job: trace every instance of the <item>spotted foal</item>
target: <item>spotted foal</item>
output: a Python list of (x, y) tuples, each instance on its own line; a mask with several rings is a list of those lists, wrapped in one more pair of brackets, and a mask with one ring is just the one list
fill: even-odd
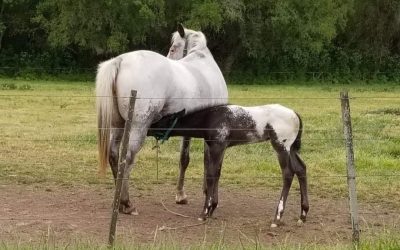
[[(277, 154), (282, 173), (283, 186), (271, 227), (277, 227), (281, 221), (288, 195), (295, 174), (300, 182), (301, 207), (299, 223), (305, 222), (309, 208), (307, 188), (306, 166), (299, 154), (302, 131), (302, 121), (299, 115), (291, 109), (278, 104), (250, 107), (245, 107), (234, 105), (223, 105), (200, 110), (182, 117), (177, 121), (175, 126), (170, 132), (170, 136), (179, 136), (199, 138), (204, 138), (204, 166), (205, 170), (204, 185), (205, 200), (203, 209), (198, 219), (204, 220), (212, 215), (218, 203), (218, 184), (226, 148), (238, 145), (270, 141)], [(182, 196), (183, 203), (187, 202), (183, 187), (184, 174), (189, 161), (188, 154), (181, 154), (181, 170), (178, 188), (178, 194)], [(153, 134), (167, 129), (175, 118), (176, 116), (167, 116), (151, 126), (148, 136)]]

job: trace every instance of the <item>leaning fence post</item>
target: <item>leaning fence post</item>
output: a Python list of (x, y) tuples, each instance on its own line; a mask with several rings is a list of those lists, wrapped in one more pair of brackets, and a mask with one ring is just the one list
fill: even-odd
[(119, 157), (118, 170), (116, 179), (115, 196), (114, 194), (113, 208), (109, 234), (109, 244), (111, 247), (114, 243), (115, 238), (116, 226), (119, 210), (120, 201), (121, 193), (122, 186), (126, 163), (126, 157), (129, 140), (130, 132), (132, 124), (134, 109), (136, 99), (137, 91), (132, 89), (129, 105), (128, 118), (125, 123), (124, 133), (123, 134)]
[(347, 178), (349, 193), (349, 200), (351, 217), (352, 229), (352, 236), (353, 242), (359, 243), (359, 233), (360, 235), (358, 220), (358, 209), (356, 189), (356, 172), (354, 162), (353, 142), (350, 111), (350, 107), (348, 94), (347, 90), (346, 92), (340, 92), (343, 125), (343, 129), (345, 140), (346, 149), (347, 169)]

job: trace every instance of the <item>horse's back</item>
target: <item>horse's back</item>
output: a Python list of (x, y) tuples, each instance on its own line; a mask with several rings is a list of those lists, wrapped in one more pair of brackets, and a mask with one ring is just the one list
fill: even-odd
[[(116, 92), (117, 96), (124, 97), (130, 96), (130, 90), (137, 90), (137, 98), (135, 106), (135, 113), (139, 115), (142, 112), (153, 113), (159, 112), (165, 102), (166, 98), (170, 95), (168, 86), (168, 83), (173, 81), (172, 72), (170, 66), (170, 60), (159, 54), (151, 51), (141, 50), (123, 54), (118, 57), (121, 58), (121, 62), (116, 81)], [(118, 98), (118, 104), (119, 110), (122, 116), (126, 120), (128, 103), (129, 102), (128, 98)]]
[(199, 56), (196, 54), (192, 54), (185, 58), (179, 61), (171, 61), (172, 66), (171, 68), (175, 76), (174, 83), (178, 90), (174, 92), (174, 96), (180, 98), (182, 97), (181, 103), (187, 112), (191, 112), (209, 107), (220, 105), (227, 104), (228, 100), (228, 93), (226, 83), (222, 74), (218, 66), (215, 62), (211, 54)]
[[(220, 71), (213, 58), (195, 58), (190, 62), (183, 60), (175, 61), (167, 58), (157, 53), (150, 51), (143, 50), (123, 54), (118, 57), (121, 60), (116, 81), (116, 90), (117, 96), (127, 97), (133, 89), (137, 90), (137, 98), (135, 112), (141, 112), (152, 113), (163, 116), (169, 114), (177, 112), (183, 109), (189, 112), (195, 110), (203, 108), (227, 103), (228, 95), (225, 81)], [(123, 118), (126, 119), (128, 103), (128, 98), (120, 98), (118, 101), (118, 107)]]

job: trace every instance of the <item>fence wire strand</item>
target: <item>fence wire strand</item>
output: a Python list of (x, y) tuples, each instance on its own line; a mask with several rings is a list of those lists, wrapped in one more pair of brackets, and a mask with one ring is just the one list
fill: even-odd
[[(57, 139), (53, 138), (49, 139), (43, 139), (26, 138), (26, 136), (18, 136), (12, 137), (3, 135), (2, 142), (82, 142), (96, 143), (98, 139)], [(0, 94), (0, 98), (12, 97), (21, 98), (57, 98), (61, 99), (86, 98), (110, 98), (110, 96), (78, 95), (48, 95), (10, 94)], [(272, 97), (264, 96), (262, 97), (230, 97), (229, 100), (327, 100), (338, 101), (341, 97)], [(65, 220), (65, 218), (51, 217), (30, 217), (14, 217), (8, 218), (0, 217), (0, 221), (58, 221)], [(368, 180), (379, 178), (396, 178), (400, 177), (400, 172), (393, 172), (391, 173), (374, 173), (357, 175), (358, 180)], [(323, 179), (337, 179), (341, 180), (349, 177), (345, 174), (313, 174), (307, 176), (310, 184), (314, 184), (314, 180)], [(352, 96), (349, 100), (359, 100), (363, 101), (378, 100), (400, 100), (400, 96)], [(396, 211), (385, 211), (383, 215), (380, 208), (373, 207), (377, 212), (365, 211), (360, 210), (359, 215), (388, 216), (386, 215), (400, 216)], [(379, 138), (361, 138), (353, 135), (354, 142), (395, 141), (400, 141), (399, 137)], [(41, 163), (18, 162), (14, 164), (7, 164), (7, 167), (14, 166), (39, 166), (54, 167), (55, 163), (51, 164)], [(282, 179), (281, 175), (268, 175), (245, 178), (240, 177), (246, 181), (278, 179)], [(304, 136), (302, 141), (324, 141), (328, 142), (335, 141), (344, 141), (343, 137), (337, 138), (333, 137), (325, 138), (312, 138)], [(310, 132), (342, 132), (342, 128), (329, 129), (307, 128), (303, 131)], [(168, 99), (183, 100), (218, 100), (223, 98), (196, 98), (174, 97)], [(156, 182), (176, 182), (178, 178), (163, 176), (159, 176)], [(86, 162), (73, 162), (74, 167), (77, 165), (82, 168), (92, 168), (96, 165)], [(29, 176), (29, 174), (11, 175), (7, 175), (7, 173), (0, 173), (0, 177), (13, 178), (23, 178)], [(324, 213), (323, 216), (339, 216), (350, 217), (348, 212), (336, 212), (331, 213)], [(381, 132), (367, 128), (354, 128), (353, 133), (364, 132), (362, 133), (375, 132)], [(187, 128), (183, 129), (172, 129), (172, 131), (176, 130), (189, 131), (214, 130), (216, 129), (193, 128)], [(110, 216), (91, 216), (90, 213), (87, 217), (98, 220), (110, 220)], [(203, 181), (204, 177), (186, 177), (185, 180), (197, 181), (199, 183)], [(137, 100), (161, 100), (166, 98), (148, 97), (138, 97)], [(221, 177), (220, 179), (227, 182), (237, 181), (235, 177)], [(75, 214), (64, 214), (64, 217), (71, 219), (81, 219)], [(92, 128), (98, 130), (123, 130), (123, 128)], [(232, 131), (255, 131), (250, 129), (233, 128)], [(251, 216), (248, 218), (264, 218), (271, 215), (267, 214), (257, 216)], [(107, 181), (112, 182), (116, 180), (111, 177), (105, 177), (101, 181)], [(385, 131), (400, 131), (400, 127), (393, 128), (385, 129)], [(129, 178), (122, 178), (122, 180), (139, 180), (139, 177), (131, 177)], [(69, 109), (61, 108), (56, 111), (76, 111), (76, 109)], [(265, 202), (273, 207), (278, 204), (274, 201)], [(5, 126), (0, 123), (0, 128), (5, 128), (12, 127), (12, 124)], [(166, 130), (170, 128), (149, 129), (152, 131)], [(245, 142), (248, 140), (229, 140), (232, 142)], [(347, 191), (344, 190), (332, 195), (340, 195)], [(179, 138), (170, 138), (175, 141), (182, 140)], [(52, 179), (45, 176), (46, 181), (51, 181)], [(121, 96), (117, 98), (129, 98), (131, 97)], [(90, 113), (91, 109), (82, 109)], [(156, 181), (147, 179), (147, 183)], [(308, 195), (312, 198), (319, 195)], [(218, 140), (205, 140), (208, 141), (220, 141)], [(92, 114), (86, 114), (88, 118)], [(133, 128), (137, 130), (143, 128)], [(36, 128), (31, 126), (27, 128)], [(132, 142), (137, 140), (129, 140)], [(322, 216), (318, 214), (314, 216)], [(374, 202), (369, 202), (369, 205)], [(269, 184), (275, 184), (270, 182)]]

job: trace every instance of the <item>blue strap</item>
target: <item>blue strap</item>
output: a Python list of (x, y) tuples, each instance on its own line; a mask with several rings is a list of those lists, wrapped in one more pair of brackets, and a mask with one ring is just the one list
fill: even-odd
[[(161, 145), (162, 144), (167, 140), (168, 140), (170, 136), (169, 136), (173, 128), (175, 127), (178, 120), (178, 117), (176, 117), (173, 122), (172, 124), (165, 133), (161, 139)], [(156, 137), (157, 141), (158, 140), (161, 138), (159, 136), (158, 138)]]

